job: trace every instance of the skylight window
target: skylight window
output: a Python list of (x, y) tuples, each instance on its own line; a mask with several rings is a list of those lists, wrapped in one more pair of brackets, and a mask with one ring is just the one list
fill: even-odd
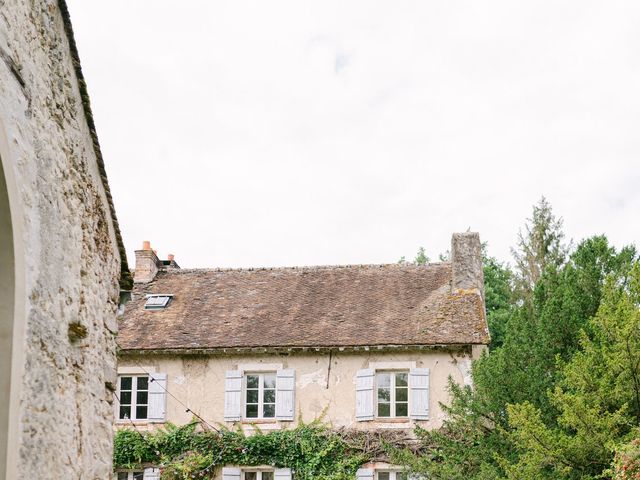
[(172, 294), (149, 294), (146, 296), (147, 300), (144, 306), (145, 310), (160, 310), (166, 308), (172, 300), (173, 296)]

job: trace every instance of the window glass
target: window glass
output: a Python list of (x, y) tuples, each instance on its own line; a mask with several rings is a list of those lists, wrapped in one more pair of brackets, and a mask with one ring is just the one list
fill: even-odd
[(268, 472), (264, 471), (266, 472), (262, 472), (262, 480), (273, 480), (273, 472), (269, 471)]
[(381, 372), (376, 374), (376, 379), (377, 417), (408, 417), (408, 372)]
[(245, 480), (257, 480), (257, 472), (253, 471), (254, 472), (244, 472), (244, 476)]
[(377, 474), (378, 480), (390, 480), (390, 472), (378, 472)]
[(276, 374), (272, 373), (262, 373), (260, 374), (248, 374), (245, 378), (245, 418), (275, 418), (276, 388)]
[(143, 480), (144, 478), (144, 472), (134, 472), (133, 475), (133, 480)]
[(148, 376), (121, 376), (118, 383), (119, 387), (118, 396), (120, 405), (118, 415), (118, 419), (124, 419), (139, 420), (146, 419), (148, 415)]

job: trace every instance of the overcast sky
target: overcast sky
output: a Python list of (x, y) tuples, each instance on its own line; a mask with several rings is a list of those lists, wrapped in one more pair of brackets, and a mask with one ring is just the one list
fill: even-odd
[(534, 203), (544, 194), (565, 221), (566, 236), (576, 239), (605, 232), (617, 246), (639, 241), (640, 225), (640, 2), (540, 1), (533, 2), (495, 1), (215, 1), (67, 0), (118, 215), (130, 261), (143, 240), (150, 240), (162, 258), (172, 252), (183, 267), (265, 266), (396, 262), (401, 255), (411, 258), (422, 244), (433, 259), (448, 248), (451, 232), (473, 229), (489, 242), (490, 252), (504, 261)]

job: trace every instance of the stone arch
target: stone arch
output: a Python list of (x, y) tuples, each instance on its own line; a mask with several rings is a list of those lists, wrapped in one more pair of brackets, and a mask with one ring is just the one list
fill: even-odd
[(20, 207), (18, 202), (17, 187), (13, 173), (12, 160), (3, 123), (0, 119), (0, 479), (17, 478), (18, 428), (20, 393), (22, 382), (25, 319), (24, 286), (24, 247), (20, 241), (21, 233), (19, 218)]

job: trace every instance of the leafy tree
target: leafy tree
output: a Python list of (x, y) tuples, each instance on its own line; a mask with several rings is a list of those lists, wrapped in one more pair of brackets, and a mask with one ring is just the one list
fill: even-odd
[(546, 424), (541, 411), (528, 402), (508, 407), (511, 426), (515, 427), (509, 435), (521, 452), (517, 462), (504, 462), (508, 479), (532, 478), (599, 479), (613, 460), (616, 445), (627, 442), (637, 435), (640, 428), (640, 261), (633, 266), (629, 275), (611, 275), (607, 280), (602, 302), (596, 315), (589, 324), (589, 329), (580, 335), (581, 348), (562, 369), (562, 377), (549, 397), (559, 413), (556, 425)]
[[(525, 228), (528, 236), (521, 236), (519, 259), (530, 258), (517, 268), (515, 282), (510, 280), (507, 268), (485, 257), (485, 285), (489, 323), (497, 341), (491, 353), (483, 355), (473, 366), (474, 388), (462, 387), (450, 382), (451, 402), (445, 408), (449, 416), (439, 431), (418, 431), (424, 455), (414, 456), (407, 452), (398, 452), (399, 459), (413, 470), (434, 479), (476, 479), (503, 478), (527, 470), (527, 475), (510, 477), (527, 479), (558, 478), (559, 471), (538, 463), (526, 470), (533, 457), (525, 455), (526, 449), (514, 434), (515, 425), (510, 422), (510, 405), (528, 405), (544, 428), (555, 428), (560, 420), (561, 405), (548, 395), (564, 377), (563, 367), (581, 348), (580, 331), (589, 331), (589, 319), (597, 312), (601, 302), (604, 280), (609, 275), (625, 279), (636, 257), (635, 249), (627, 247), (618, 252), (609, 245), (605, 236), (592, 237), (580, 243), (570, 256), (562, 241), (561, 221), (554, 218), (547, 202), (543, 199), (534, 209), (534, 215)], [(530, 279), (528, 293), (522, 287), (524, 278)]]
[(511, 250), (516, 264), (517, 279), (520, 292), (525, 299), (530, 297), (538, 281), (549, 266), (560, 267), (565, 261), (568, 249), (564, 242), (564, 234), (562, 228), (563, 222), (562, 218), (557, 218), (553, 213), (551, 205), (544, 196), (533, 208), (533, 216), (525, 223), (524, 232), (520, 229), (517, 239), (517, 248)]

